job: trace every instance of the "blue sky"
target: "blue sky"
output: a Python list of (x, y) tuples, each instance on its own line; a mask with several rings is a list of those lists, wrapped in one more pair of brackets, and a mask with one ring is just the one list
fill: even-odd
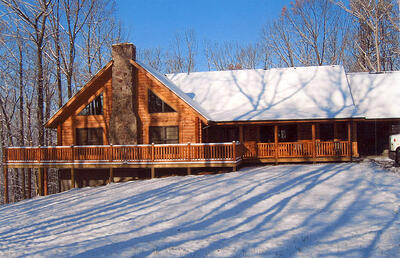
[(234, 40), (240, 42), (254, 42), (259, 39), (262, 26), (269, 21), (279, 16), (281, 12), (282, 7), (289, 4), (291, 0), (132, 0), (117, 0), (118, 13), (123, 23), (129, 30), (129, 36), (128, 40), (133, 43), (139, 48), (147, 48), (159, 46), (166, 49), (174, 35), (187, 29), (194, 29), (197, 39), (201, 41), (204, 39), (222, 42)]

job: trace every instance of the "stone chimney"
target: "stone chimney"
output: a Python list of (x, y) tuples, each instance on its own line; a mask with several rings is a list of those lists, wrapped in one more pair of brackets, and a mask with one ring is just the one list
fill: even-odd
[(112, 106), (109, 130), (109, 138), (110, 144), (116, 145), (129, 144), (138, 144), (137, 133), (137, 119), (135, 109), (136, 100), (135, 100), (136, 92), (133, 66), (129, 63), (129, 59), (136, 60), (136, 47), (130, 43), (121, 43), (112, 45), (112, 57), (113, 61), (112, 74)]

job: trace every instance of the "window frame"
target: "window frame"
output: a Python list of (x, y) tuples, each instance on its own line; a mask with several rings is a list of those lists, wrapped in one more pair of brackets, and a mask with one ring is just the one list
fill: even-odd
[(159, 97), (159, 96), (152, 91), (153, 90), (148, 89), (147, 98), (148, 98), (147, 105), (148, 113), (152, 114), (155, 113), (174, 113), (177, 111), (173, 108)]
[[(152, 145), (152, 143), (157, 144), (178, 144), (179, 142), (179, 126), (149, 126), (149, 141)], [(171, 139), (166, 138), (168, 134), (167, 130), (172, 128), (176, 129), (175, 135), (176, 133), (176, 138), (169, 138)], [(155, 130), (160, 130), (158, 133), (160, 137), (160, 139), (154, 139), (153, 135), (156, 133)]]
[[(83, 128), (75, 128), (75, 143), (77, 146), (96, 145), (104, 145), (104, 128), (100, 127), (87, 127)], [(83, 134), (78, 132), (78, 131), (85, 132), (85, 143), (82, 143), (84, 139), (79, 139), (81, 138)], [(93, 138), (93, 136), (97, 136), (96, 135), (100, 137)], [(96, 140), (100, 140), (101, 141), (96, 141)]]
[[(100, 115), (104, 115), (104, 99), (103, 92), (102, 92), (98, 95), (88, 104), (78, 113), (78, 116), (83, 116)], [(101, 106), (99, 107), (96, 106), (99, 102)]]

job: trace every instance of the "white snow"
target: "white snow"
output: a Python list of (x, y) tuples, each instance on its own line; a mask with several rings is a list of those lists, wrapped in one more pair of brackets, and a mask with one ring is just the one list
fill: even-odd
[(205, 72), (170, 74), (166, 76), (185, 93), (192, 95), (194, 100), (202, 106), (210, 116), (213, 121), (281, 120), (292, 119), (346, 118), (353, 117), (356, 112), (347, 80), (345, 72), (342, 66), (315, 66), (311, 67), (285, 68), (266, 70), (261, 69)]
[(347, 74), (348, 79), (353, 95), (355, 103), (358, 109), (358, 114), (368, 119), (381, 118), (400, 118), (400, 109), (397, 105), (400, 99), (400, 71), (396, 71), (394, 72), (386, 72), (378, 74), (362, 73), (351, 73)]
[(174, 257), (178, 256), (247, 257), (315, 257), (319, 256), (340, 257), (398, 257), (400, 250), (400, 178), (398, 174), (391, 173), (370, 162), (332, 164), (265, 166), (245, 168), (237, 172), (224, 174), (165, 178), (108, 185), (104, 187), (79, 189), (0, 207), (0, 257), (32, 256), (37, 257), (65, 257), (70, 256), (95, 257)]

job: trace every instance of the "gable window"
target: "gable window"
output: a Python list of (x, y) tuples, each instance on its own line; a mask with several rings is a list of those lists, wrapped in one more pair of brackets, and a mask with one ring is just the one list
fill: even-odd
[(150, 137), (150, 143), (161, 144), (172, 144), (179, 143), (179, 133), (178, 126), (164, 126), (166, 127), (160, 126), (150, 126), (150, 131), (149, 129)]
[(156, 95), (150, 90), (148, 90), (148, 109), (149, 113), (157, 113), (172, 112), (176, 112), (176, 111), (163, 101)]
[(76, 144), (79, 145), (103, 145), (103, 128), (76, 128)]
[(84, 116), (93, 115), (102, 115), (103, 113), (103, 95), (102, 93), (98, 96), (83, 109), (78, 115)]

